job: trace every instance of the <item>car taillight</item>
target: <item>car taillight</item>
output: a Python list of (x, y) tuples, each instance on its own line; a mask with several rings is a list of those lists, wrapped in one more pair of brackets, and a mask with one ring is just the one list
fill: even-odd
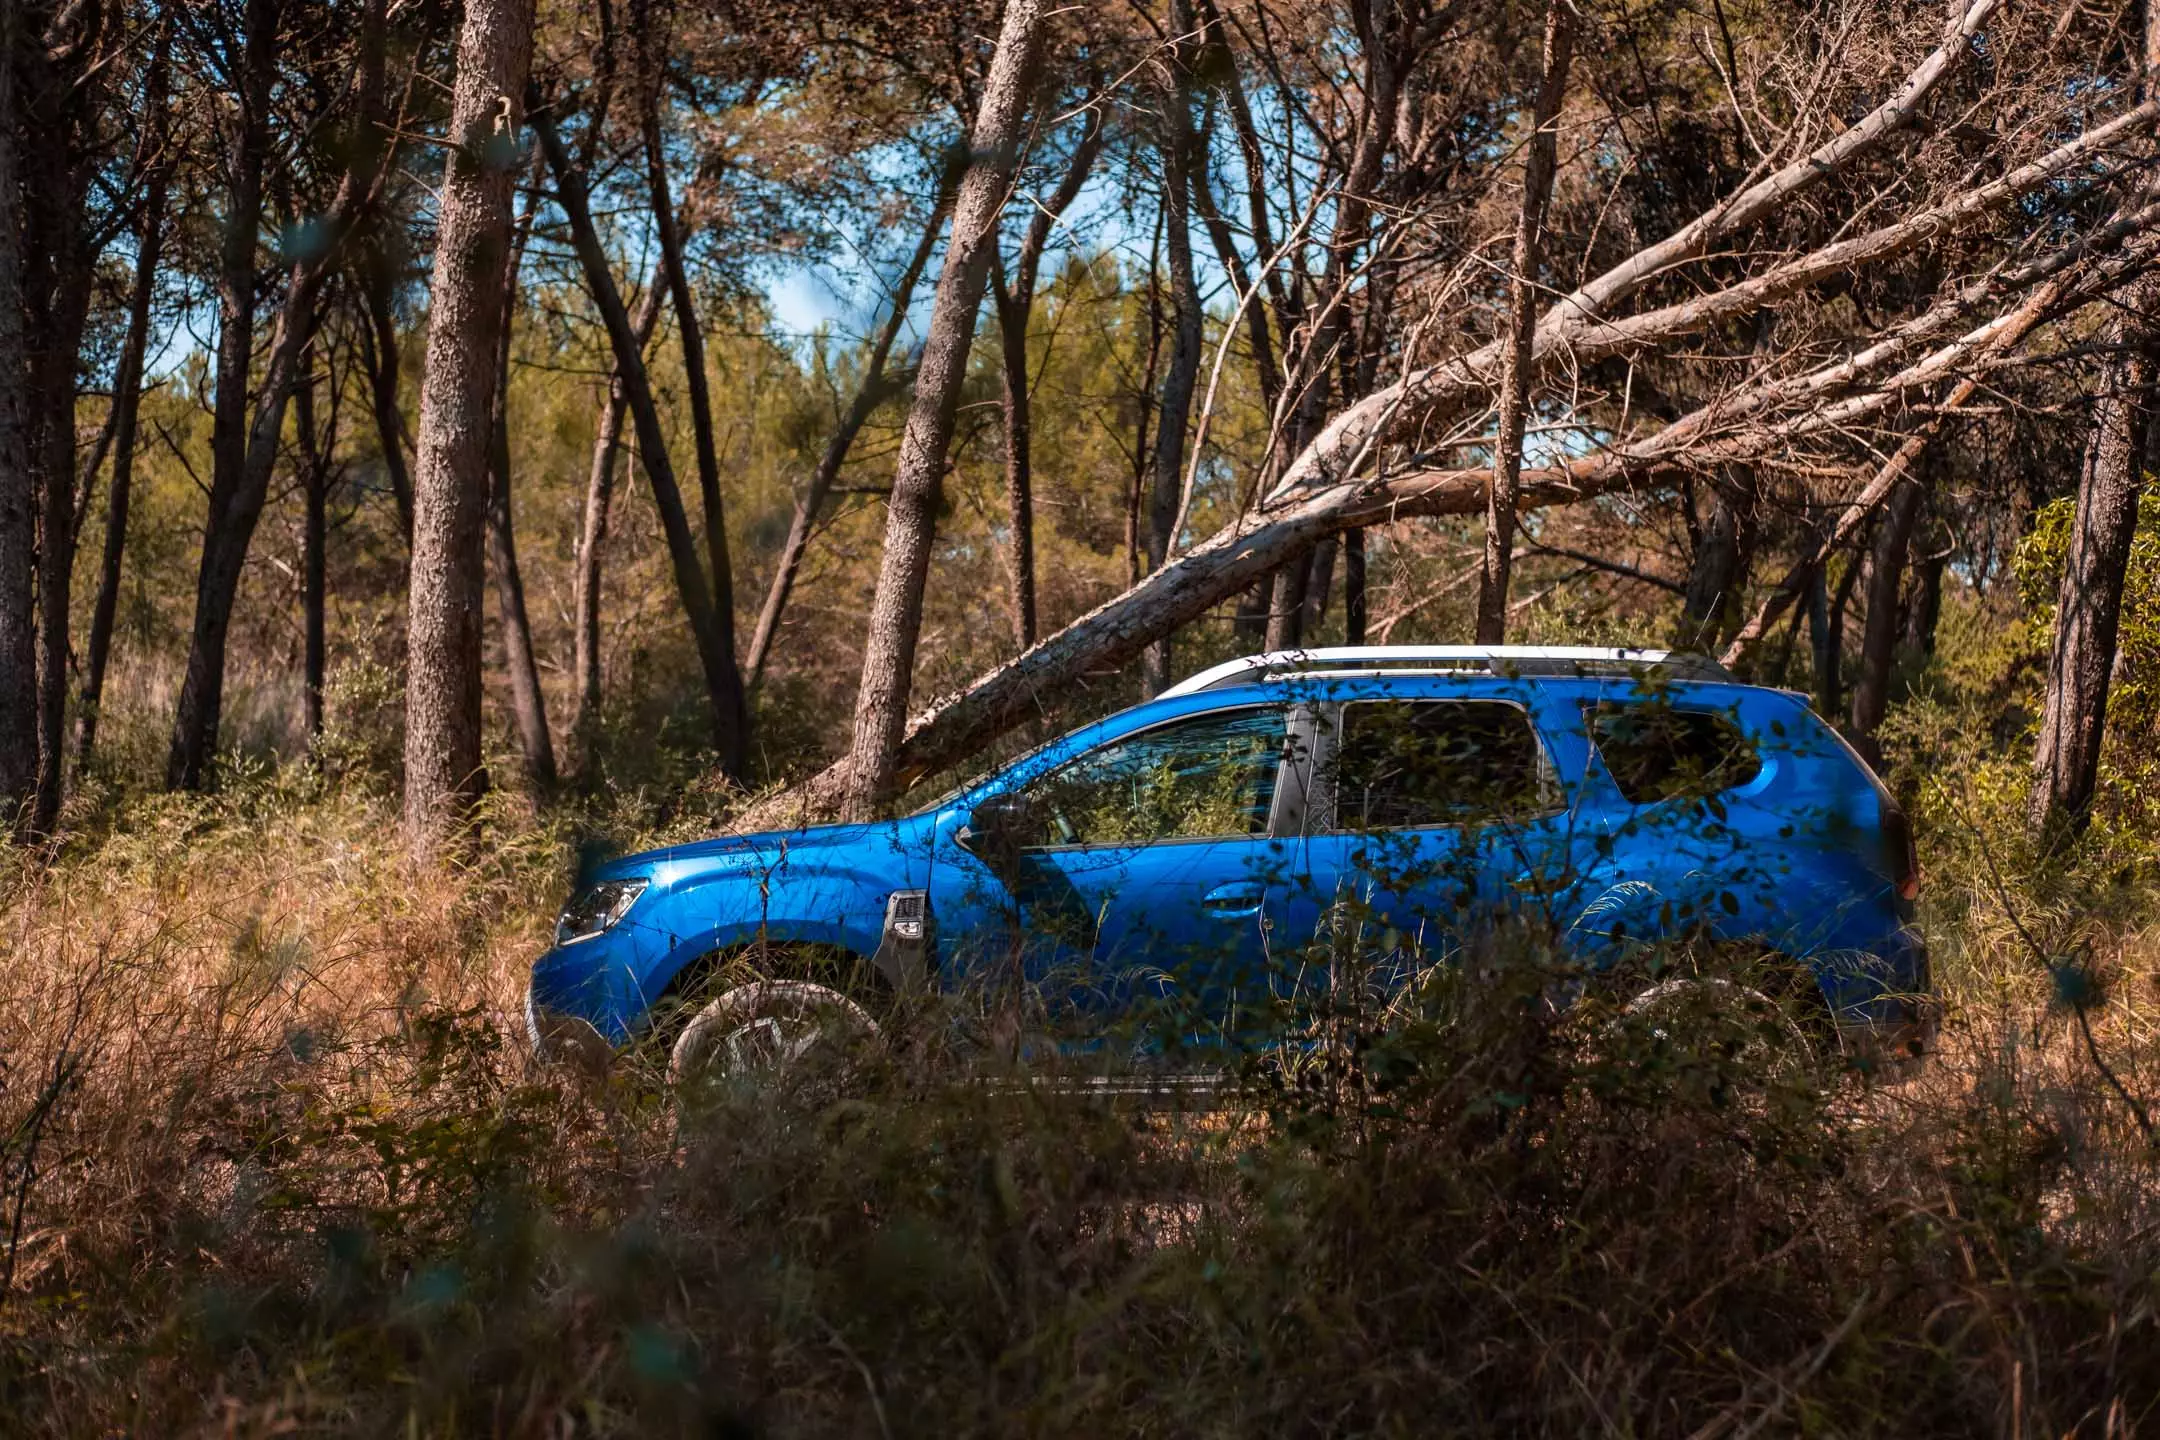
[(1894, 803), (1885, 799), (1883, 815), (1883, 833), (1886, 855), (1898, 897), (1909, 902), (1916, 900), (1920, 891), (1921, 873), (1912, 825), (1906, 813)]

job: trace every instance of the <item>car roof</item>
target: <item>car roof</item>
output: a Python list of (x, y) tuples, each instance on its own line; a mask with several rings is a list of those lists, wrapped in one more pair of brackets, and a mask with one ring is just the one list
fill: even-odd
[(1624, 647), (1435, 646), (1356, 646), (1274, 651), (1232, 660), (1195, 674), (1164, 692), (1164, 699), (1288, 678), (1361, 678), (1390, 675), (1483, 675), (1508, 678), (1565, 678), (1642, 677), (1653, 673), (1670, 680), (1736, 684), (1736, 677), (1708, 656), (1681, 651)]

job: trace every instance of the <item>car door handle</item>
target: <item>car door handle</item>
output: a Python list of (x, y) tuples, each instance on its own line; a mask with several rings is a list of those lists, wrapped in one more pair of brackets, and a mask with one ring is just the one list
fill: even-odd
[(1209, 892), (1202, 899), (1202, 907), (1211, 914), (1226, 918), (1242, 917), (1256, 913), (1262, 905), (1265, 890), (1261, 885), (1252, 883), (1233, 883), (1220, 886)]

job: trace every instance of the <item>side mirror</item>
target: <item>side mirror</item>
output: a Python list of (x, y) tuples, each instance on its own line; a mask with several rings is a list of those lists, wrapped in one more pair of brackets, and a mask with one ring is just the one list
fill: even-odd
[(966, 826), (956, 837), (958, 843), (972, 852), (986, 857), (1009, 855), (1028, 844), (1032, 837), (1035, 808), (1027, 796), (1008, 792), (987, 797), (972, 810)]

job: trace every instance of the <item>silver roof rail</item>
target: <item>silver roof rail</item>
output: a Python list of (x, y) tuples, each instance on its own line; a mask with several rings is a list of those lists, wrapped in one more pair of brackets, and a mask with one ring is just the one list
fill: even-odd
[(1232, 660), (1195, 674), (1164, 692), (1166, 698), (1296, 674), (1441, 673), (1571, 677), (1627, 676), (1651, 669), (1678, 680), (1732, 683), (1736, 677), (1710, 657), (1689, 652), (1624, 647), (1518, 646), (1362, 646), (1279, 651)]

